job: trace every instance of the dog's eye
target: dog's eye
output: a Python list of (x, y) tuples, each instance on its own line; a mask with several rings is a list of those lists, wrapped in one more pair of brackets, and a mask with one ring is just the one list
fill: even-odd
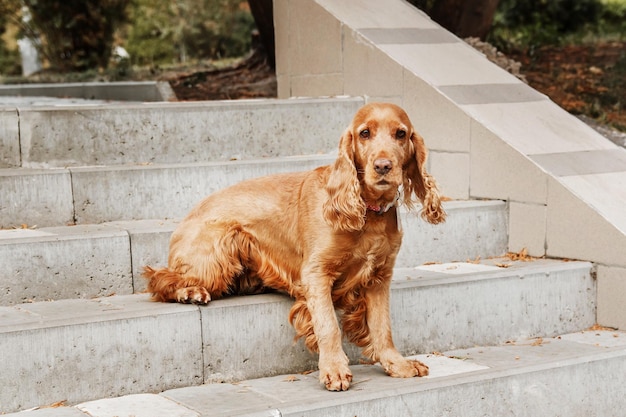
[(406, 136), (406, 131), (401, 129), (398, 129), (396, 133), (396, 138), (399, 139), (404, 139)]
[(363, 139), (368, 139), (370, 137), (370, 133), (369, 129), (363, 129), (359, 134), (359, 136)]

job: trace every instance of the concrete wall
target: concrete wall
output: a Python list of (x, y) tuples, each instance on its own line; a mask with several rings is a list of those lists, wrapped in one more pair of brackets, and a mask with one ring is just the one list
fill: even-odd
[(455, 199), (482, 198), (507, 200), (510, 204), (509, 250), (518, 251), (525, 247), (535, 256), (563, 257), (589, 260), (597, 263), (598, 295), (598, 322), (608, 326), (626, 328), (626, 210), (626, 151), (605, 139), (542, 95), (490, 62), (481, 54), (433, 22), (424, 14), (403, 1), (356, 0), (348, 2), (328, 0), (274, 0), (278, 93), (280, 98), (296, 96), (366, 95), (369, 101), (391, 101), (403, 106), (430, 149), (431, 172), (439, 181), (445, 194)]

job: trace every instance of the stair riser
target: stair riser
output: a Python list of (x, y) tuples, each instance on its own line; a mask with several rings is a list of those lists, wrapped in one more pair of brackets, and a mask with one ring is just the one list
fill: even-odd
[(332, 155), (286, 158), (280, 159), (180, 165), (108, 167), (96, 167), (44, 170), (40, 169), (12, 170), (0, 170), (0, 184), (3, 194), (0, 204), (0, 228), (8, 228), (24, 224), (41, 227), (74, 224), (90, 224), (129, 219), (179, 218), (208, 194), (246, 179), (277, 173), (308, 170), (329, 164), (336, 158)]
[[(293, 344), (294, 332), (286, 318), (293, 301), (284, 296), (268, 295), (226, 299), (201, 307), (149, 302), (145, 296), (128, 296), (91, 300), (75, 300), (71, 303), (41, 303), (21, 305), (18, 311), (8, 308), (0, 309), (7, 323), (16, 323), (11, 315), (26, 315), (31, 322), (24, 325), (5, 325), (0, 342), (0, 351), (6, 360), (0, 379), (0, 386), (11, 386), (14, 381), (25, 381), (16, 392), (1, 391), (3, 412), (67, 399), (69, 403), (148, 390), (152, 392), (197, 383), (236, 380), (307, 370), (316, 368), (316, 358), (305, 350), (301, 343)], [(549, 272), (527, 274), (522, 278), (516, 276), (477, 280), (466, 276), (440, 286), (415, 284), (416, 279), (393, 284), (391, 309), (395, 342), (404, 353), (425, 352), (456, 346), (495, 343), (528, 335), (541, 336), (588, 327), (593, 321), (594, 295), (589, 263), (572, 263), (561, 271), (548, 268)], [(47, 314), (48, 318), (42, 321), (35, 316), (55, 307), (60, 311)], [(352, 347), (347, 350), (353, 361), (358, 361), (358, 351)]]
[(441, 351), (477, 345), (492, 345), (525, 338), (556, 335), (571, 332), (590, 327), (595, 323), (596, 297), (596, 286), (589, 267), (547, 271), (539, 269), (518, 274), (499, 273), (491, 278), (474, 280), (471, 276), (452, 276), (444, 282), (439, 280), (406, 284), (406, 288), (397, 288), (392, 294), (392, 319), (395, 324), (394, 337), (396, 345), (404, 352), (412, 355), (426, 352)]
[[(58, 167), (92, 165), (113, 165), (145, 162), (166, 163), (183, 163), (216, 160), (244, 159), (325, 153), (337, 148), (339, 138), (364, 100), (360, 97), (343, 99), (257, 100), (222, 102), (138, 104), (133, 105), (33, 108), (20, 109), (19, 116), (7, 112), (4, 116), (8, 122), (19, 123), (21, 155), (21, 167)], [(16, 147), (5, 144), (7, 153)], [(11, 159), (0, 155), (0, 161)]]
[[(180, 387), (202, 383), (202, 353), (199, 314), (196, 310), (172, 314), (167, 314), (76, 325), (70, 325), (2, 334), (0, 345), (4, 366), (0, 381), (3, 388), (0, 394), (0, 412), (14, 411), (64, 400), (72, 403), (96, 396), (116, 396), (145, 390), (155, 392), (169, 386)], [(75, 314), (81, 315), (80, 308)]]
[[(0, 287), (7, 289), (0, 294), (0, 305), (11, 305), (32, 300), (39, 301), (49, 299), (86, 298), (116, 294), (128, 294), (145, 291), (146, 282), (141, 276), (143, 265), (166, 266), (170, 236), (177, 224), (176, 220), (150, 221), (121, 221), (98, 225), (46, 228), (35, 230), (0, 232), (0, 237), (4, 234), (22, 235), (39, 234), (40, 238), (10, 239), (0, 240), (0, 259), (4, 260), (0, 265)], [(507, 221), (506, 204), (499, 202), (451, 202), (445, 204), (449, 214), (447, 222), (436, 226), (430, 225), (413, 213), (403, 213), (404, 236), (402, 248), (396, 263), (397, 267), (411, 267), (427, 262), (447, 262), (479, 257), (485, 258), (500, 255), (506, 251)]]
[(460, 416), (469, 417), (500, 416), (533, 417), (537, 416), (556, 417), (621, 416), (626, 405), (626, 398), (618, 381), (623, 381), (626, 370), (624, 351), (599, 356), (594, 360), (585, 359), (564, 364), (542, 367), (533, 372), (525, 370), (502, 372), (499, 376), (489, 373), (465, 378), (466, 384), (455, 378), (450, 384), (445, 381), (423, 390), (396, 390), (393, 395), (372, 397), (361, 396), (357, 401), (344, 402), (338, 401), (330, 406), (316, 407), (305, 403), (299, 406), (280, 407), (280, 416), (285, 417), (300, 417), (354, 416), (365, 417), (394, 416)]

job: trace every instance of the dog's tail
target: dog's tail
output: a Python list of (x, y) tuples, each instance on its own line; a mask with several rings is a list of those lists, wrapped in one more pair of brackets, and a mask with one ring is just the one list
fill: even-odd
[(210, 299), (210, 294), (204, 287), (204, 283), (199, 278), (183, 276), (181, 273), (165, 268), (155, 269), (149, 266), (145, 266), (143, 270), (142, 276), (148, 280), (147, 291), (152, 294), (152, 300), (163, 302), (177, 302), (206, 304)]

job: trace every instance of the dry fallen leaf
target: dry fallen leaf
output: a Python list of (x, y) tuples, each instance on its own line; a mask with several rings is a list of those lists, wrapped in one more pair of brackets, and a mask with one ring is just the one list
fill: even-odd
[(294, 382), (299, 381), (299, 378), (293, 375), (289, 375), (291, 376), (288, 376), (282, 381), (287, 382)]
[(587, 330), (592, 331), (613, 331), (617, 330), (616, 328), (603, 326), (596, 323)]
[(527, 248), (523, 248), (520, 252), (517, 253), (513, 252), (509, 252), (504, 255), (512, 261), (530, 261), (534, 259), (532, 257), (528, 255), (528, 251)]
[(543, 343), (544, 342), (542, 337), (537, 337), (531, 344), (531, 346), (541, 346)]
[(472, 264), (479, 264), (481, 259), (480, 256), (478, 256), (474, 259), (472, 260), (468, 258), (466, 262)]

